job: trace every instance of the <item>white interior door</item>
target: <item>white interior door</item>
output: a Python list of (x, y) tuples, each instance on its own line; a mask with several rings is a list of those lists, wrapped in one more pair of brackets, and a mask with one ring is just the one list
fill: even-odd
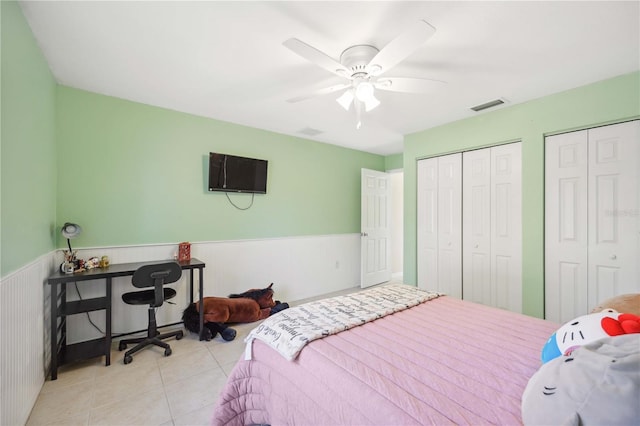
[(521, 143), (512, 143), (490, 148), (491, 162), (491, 262), (492, 306), (516, 312), (522, 312), (522, 195), (521, 172)]
[(390, 179), (387, 173), (362, 168), (361, 173), (361, 287), (367, 287), (391, 280), (390, 247), (390, 205), (391, 201), (390, 186)]
[(616, 295), (640, 291), (640, 203), (638, 199), (638, 189), (640, 182), (640, 120), (616, 125), (600, 127), (588, 130), (588, 184), (589, 188), (588, 205), (588, 230), (589, 248), (588, 271), (588, 311), (592, 309), (602, 301)]
[(418, 161), (417, 168), (417, 241), (418, 245), (417, 256), (417, 265), (418, 287), (429, 290), (436, 290), (438, 281), (438, 158), (430, 158)]

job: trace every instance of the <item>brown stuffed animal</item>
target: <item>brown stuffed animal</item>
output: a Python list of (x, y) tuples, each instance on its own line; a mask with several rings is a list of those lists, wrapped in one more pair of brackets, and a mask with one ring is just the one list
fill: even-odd
[[(204, 297), (203, 300), (205, 322), (236, 323), (254, 322), (269, 317), (271, 310), (276, 304), (273, 298), (272, 284), (268, 287), (261, 290), (253, 289), (241, 294), (231, 294), (229, 298), (213, 297)], [(196, 302), (196, 308), (199, 312), (199, 303)]]
[[(210, 340), (219, 332), (225, 341), (233, 340), (236, 335), (235, 330), (227, 327), (225, 323), (244, 323), (253, 322), (264, 319), (275, 313), (288, 308), (288, 304), (273, 300), (274, 291), (272, 282), (266, 289), (252, 289), (240, 294), (230, 294), (229, 298), (215, 297), (203, 297), (205, 335), (205, 339)], [(199, 333), (199, 302), (192, 303), (184, 310), (182, 318), (186, 329), (195, 333)]]
[(631, 294), (623, 294), (606, 300), (592, 310), (591, 313), (595, 313), (600, 312), (606, 309), (613, 309), (620, 313), (624, 313), (633, 314), (640, 317), (640, 293), (633, 293)]

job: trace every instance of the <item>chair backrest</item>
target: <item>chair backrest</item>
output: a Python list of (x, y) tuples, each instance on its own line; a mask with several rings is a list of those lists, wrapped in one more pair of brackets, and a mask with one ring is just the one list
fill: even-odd
[(163, 262), (165, 263), (152, 264), (143, 266), (136, 270), (132, 277), (132, 284), (136, 287), (140, 288), (155, 287), (155, 302), (153, 306), (157, 307), (162, 305), (164, 298), (163, 285), (175, 282), (182, 276), (182, 270), (180, 266), (177, 262)]

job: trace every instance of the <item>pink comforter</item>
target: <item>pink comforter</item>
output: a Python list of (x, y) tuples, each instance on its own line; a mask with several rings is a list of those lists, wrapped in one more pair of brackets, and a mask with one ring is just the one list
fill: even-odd
[(541, 347), (559, 325), (546, 321), (444, 296), (403, 311), (308, 344), (295, 361), (289, 361), (260, 341), (254, 341), (252, 361), (240, 360), (233, 370), (214, 410), (213, 425), (271, 424), (308, 425), (502, 424), (521, 424), (520, 406), (521, 396), (528, 380), (539, 367)]

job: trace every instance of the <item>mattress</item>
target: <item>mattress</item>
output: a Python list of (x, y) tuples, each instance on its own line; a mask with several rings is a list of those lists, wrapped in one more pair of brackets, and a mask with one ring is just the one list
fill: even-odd
[(324, 425), (497, 424), (512, 425), (521, 423), (521, 396), (528, 380), (541, 365), (540, 352), (546, 340), (559, 327), (555, 323), (445, 296), (441, 297), (310, 343), (290, 362), (260, 340), (253, 341), (253, 355), (251, 360), (241, 359), (233, 369), (214, 409), (212, 424), (219, 425), (267, 424), (276, 425)]

